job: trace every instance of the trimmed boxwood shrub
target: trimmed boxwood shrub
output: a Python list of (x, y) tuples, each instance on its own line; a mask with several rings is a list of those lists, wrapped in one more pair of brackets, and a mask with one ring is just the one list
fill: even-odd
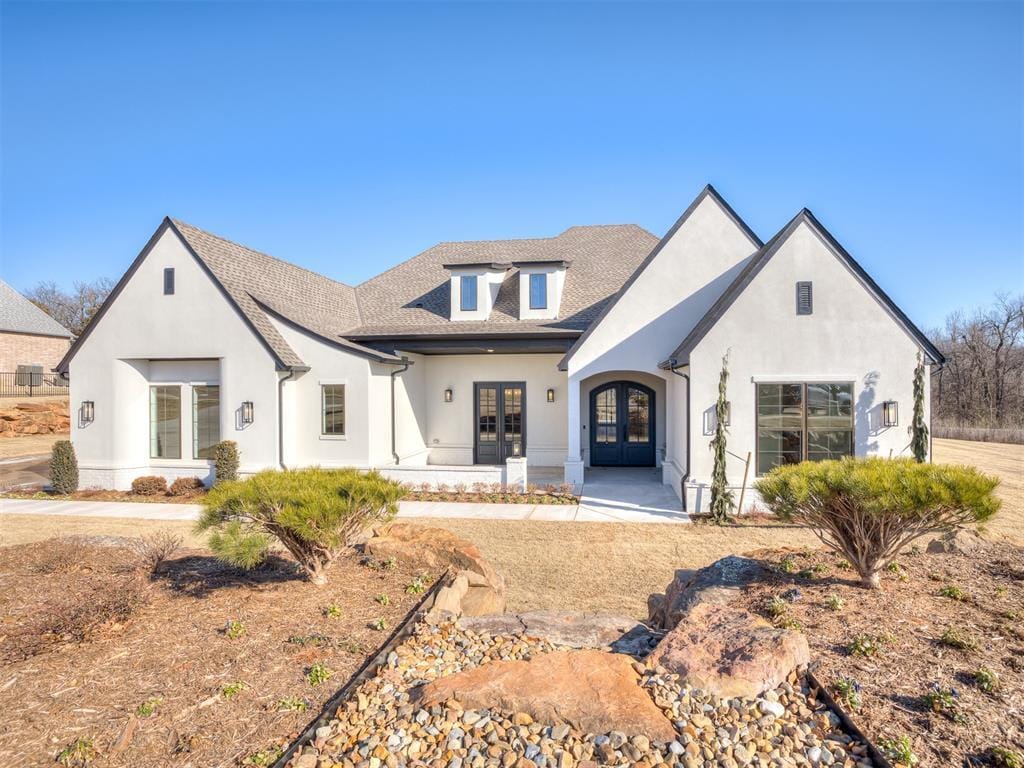
[(205, 489), (205, 485), (199, 477), (182, 477), (174, 480), (171, 484), (168, 491), (169, 495), (174, 496), (187, 496), (197, 494)]
[(782, 519), (809, 526), (823, 543), (846, 558), (858, 572), (865, 587), (878, 588), (881, 572), (908, 543), (927, 534), (952, 531), (971, 523), (983, 523), (998, 511), (1000, 502), (993, 493), (999, 481), (967, 466), (923, 464), (910, 459), (846, 458), (836, 461), (807, 462), (777, 467), (754, 484), (768, 507)]
[(141, 476), (132, 481), (131, 489), (133, 494), (145, 496), (165, 495), (168, 491), (166, 479), (159, 476)]
[(73, 493), (78, 489), (79, 479), (79, 473), (77, 459), (72, 443), (68, 440), (59, 440), (53, 444), (50, 465), (50, 471), (51, 485), (57, 493), (65, 495)]
[(215, 486), (204, 498), (204, 508), (196, 530), (210, 532), (209, 546), (219, 558), (239, 567), (252, 568), (264, 561), (269, 546), (275, 538), (293, 555), (313, 583), (324, 584), (327, 580), (325, 571), (359, 533), (374, 524), (392, 519), (397, 511), (397, 503), (404, 491), (401, 485), (373, 472), (364, 473), (356, 470), (328, 470), (315, 468), (301, 470), (263, 471), (243, 481), (226, 482)]
[(215, 484), (230, 481), (238, 480), (239, 458), (239, 453), (237, 445), (234, 441), (225, 440), (213, 445), (213, 457), (215, 473)]

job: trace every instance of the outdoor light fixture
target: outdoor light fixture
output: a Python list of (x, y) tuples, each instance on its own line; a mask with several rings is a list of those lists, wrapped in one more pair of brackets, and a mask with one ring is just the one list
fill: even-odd
[(547, 402), (551, 403), (555, 401), (555, 390), (552, 388), (548, 388), (546, 394)]
[(883, 426), (888, 427), (893, 427), (898, 426), (898, 402), (891, 400), (883, 402)]
[(243, 424), (252, 424), (254, 420), (254, 405), (252, 401), (243, 401), (241, 408), (241, 420)]
[(94, 401), (82, 401), (80, 411), (81, 417), (81, 421), (83, 424), (92, 423), (94, 420)]
[(444, 402), (449, 403), (453, 401), (453, 391), (450, 387), (444, 390)]

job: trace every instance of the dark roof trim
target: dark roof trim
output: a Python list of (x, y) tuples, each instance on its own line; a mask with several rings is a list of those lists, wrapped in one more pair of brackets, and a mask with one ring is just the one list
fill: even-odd
[(738, 297), (801, 223), (805, 223), (864, 285), (910, 336), (916, 340), (933, 363), (939, 364), (945, 361), (944, 356), (902, 311), (808, 209), (804, 208), (752, 257), (746, 266), (684, 339), (668, 359), (659, 363), (660, 368), (665, 369), (688, 365), (690, 353), (725, 313)]
[(599, 325), (614, 306), (633, 284), (703, 201), (707, 197), (711, 197), (751, 242), (755, 248), (762, 248), (763, 242), (719, 194), (711, 184), (707, 184), (619, 290), (607, 302), (600, 313), (559, 363), (558, 370), (567, 370), (569, 360), (582, 345), (593, 331)]
[(442, 268), (446, 270), (471, 269), (484, 269), (496, 271), (506, 271), (511, 267), (511, 263), (495, 262), (476, 262), (472, 263), (467, 263), (443, 264)]
[(571, 344), (572, 339), (564, 338), (464, 339), (453, 339), (449, 337), (430, 339), (414, 339), (402, 341), (381, 342), (378, 346), (400, 352), (418, 353), (428, 355), (457, 354), (563, 354)]
[(507, 339), (511, 340), (548, 339), (576, 339), (581, 331), (565, 330), (546, 333), (537, 334), (500, 332), (488, 333), (433, 334), (374, 334), (361, 336), (353, 335), (345, 335), (349, 339), (356, 339), (360, 342), (423, 341), (440, 341), (453, 340), (482, 341)]
[[(380, 363), (395, 363), (402, 362), (400, 357), (373, 349), (342, 338), (331, 338), (309, 328), (296, 321), (279, 311), (265, 304), (250, 294), (250, 296), (263, 311), (285, 323), (317, 339), (322, 342), (338, 349), (360, 355)], [(301, 367), (293, 365), (292, 370), (309, 370), (308, 366)]]
[(534, 260), (514, 261), (510, 264), (514, 267), (520, 268), (534, 266), (556, 266), (564, 268), (568, 268), (572, 264), (571, 260), (556, 260)]
[(187, 240), (175, 226), (169, 217), (165, 217), (158, 228), (115, 286), (106, 299), (54, 370), (66, 374), (71, 360), (144, 261), (166, 230), (171, 229), (185, 248), (201, 267), (221, 293), (263, 345), (271, 356), (278, 370), (302, 370), (301, 366), (289, 366), (283, 362), (237, 304), (209, 267), (194, 251)]

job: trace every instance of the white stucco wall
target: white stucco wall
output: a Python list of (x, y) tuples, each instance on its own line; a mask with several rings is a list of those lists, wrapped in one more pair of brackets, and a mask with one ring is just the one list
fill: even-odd
[[(221, 389), (221, 438), (238, 441), (243, 472), (276, 465), (276, 375), (271, 355), (172, 231), (166, 231), (80, 347), (69, 366), (72, 419), (72, 439), (79, 459), (81, 487), (127, 488), (135, 477), (156, 473), (172, 479), (181, 476), (209, 477), (209, 461), (191, 459), (191, 392), (182, 389), (182, 460), (150, 460), (149, 455), (149, 387), (151, 375), (167, 383), (177, 379), (187, 386), (197, 374), (196, 364), (186, 361), (203, 360), (201, 378), (209, 378), (216, 369)], [(235, 411), (245, 399), (254, 401), (256, 420), (244, 429), (235, 421)], [(78, 422), (78, 409), (83, 400), (95, 401), (95, 421), (85, 426)], [(175, 294), (163, 296), (163, 268), (175, 268)]]
[[(918, 345), (806, 223), (801, 223), (693, 351), (689, 371), (694, 385), (690, 413), (693, 421), (691, 479), (688, 489), (688, 505), (691, 510), (706, 509), (713, 459), (703, 427), (705, 411), (714, 407), (722, 355), (729, 351), (731, 420), (728, 448), (731, 454), (752, 453), (749, 485), (754, 480), (756, 468), (755, 381), (815, 382), (854, 381), (854, 443), (856, 455), (910, 456), (907, 428), (913, 405), (912, 383)], [(796, 315), (795, 283), (808, 280), (813, 282), (813, 315)], [(881, 427), (881, 403), (890, 399), (898, 401), (900, 423), (896, 428)], [(741, 485), (744, 461), (731, 455), (726, 465), (731, 485)], [(678, 387), (679, 397), (685, 395), (685, 387)]]
[[(530, 466), (562, 466), (566, 451), (566, 373), (557, 370), (560, 354), (491, 354), (486, 355), (432, 355), (423, 357), (426, 439), (430, 464), (472, 464), (475, 429), (474, 382), (526, 382), (526, 453)], [(444, 391), (447, 387), (453, 389), (453, 402), (444, 403)], [(546, 402), (546, 389), (555, 388), (555, 403)]]

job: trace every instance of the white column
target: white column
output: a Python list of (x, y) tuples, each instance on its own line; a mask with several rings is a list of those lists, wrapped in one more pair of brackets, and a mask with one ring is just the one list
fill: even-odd
[(578, 486), (582, 486), (584, 477), (584, 467), (582, 459), (581, 439), (580, 383), (578, 378), (570, 376), (567, 381), (567, 443), (568, 447), (566, 460), (564, 464), (564, 476), (565, 482)]

